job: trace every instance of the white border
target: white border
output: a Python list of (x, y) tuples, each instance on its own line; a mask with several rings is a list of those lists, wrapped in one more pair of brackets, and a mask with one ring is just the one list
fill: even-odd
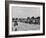
[[(43, 33), (43, 10), (42, 12), (43, 8), (42, 5), (29, 5), (17, 4), (9, 4), (9, 35), (14, 35), (25, 34), (32, 34), (39, 33)], [(12, 27), (11, 29), (12, 25), (12, 6), (16, 6), (25, 7), (40, 7), (40, 30), (32, 31), (34, 30), (30, 31), (19, 31), (15, 32), (17, 31), (12, 32)]]

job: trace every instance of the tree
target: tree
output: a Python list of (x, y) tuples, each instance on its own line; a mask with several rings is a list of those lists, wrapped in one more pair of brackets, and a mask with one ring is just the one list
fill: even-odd
[(39, 15), (37, 18), (38, 19), (40, 19)]
[(27, 17), (27, 19), (30, 19), (30, 17)]
[(18, 18), (15, 19), (18, 20)]
[(12, 18), (13, 23), (15, 19), (16, 18)]
[(31, 18), (34, 19), (34, 16)]
[(12, 20), (15, 20), (15, 18), (12, 18)]
[(18, 19), (21, 20), (21, 18)]

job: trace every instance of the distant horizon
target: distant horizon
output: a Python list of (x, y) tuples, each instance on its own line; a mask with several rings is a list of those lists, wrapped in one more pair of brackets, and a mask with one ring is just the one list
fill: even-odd
[[(14, 18), (28, 18), (26, 17), (11, 17)], [(39, 17), (41, 16), (36, 16)], [(33, 17), (33, 16), (32, 15), (32, 17)], [(31, 17), (30, 16), (30, 18), (31, 18)], [(35, 16), (35, 18), (36, 18), (36, 17)]]

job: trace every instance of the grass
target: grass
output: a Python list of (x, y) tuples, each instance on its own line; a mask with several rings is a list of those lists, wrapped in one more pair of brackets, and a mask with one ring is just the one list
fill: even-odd
[(18, 22), (18, 26), (14, 26), (13, 28), (16, 29), (17, 28), (16, 32), (17, 31), (22, 31), (33, 30), (40, 30), (40, 25), (36, 24), (32, 24), (22, 23)]

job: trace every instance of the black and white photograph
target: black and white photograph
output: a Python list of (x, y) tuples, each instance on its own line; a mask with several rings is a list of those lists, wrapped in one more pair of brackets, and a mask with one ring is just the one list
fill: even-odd
[(44, 21), (43, 16), (43, 11), (44, 13), (43, 8), (43, 4), (41, 3), (42, 4), (38, 3), (39, 4), (35, 3), (37, 4), (31, 4), (33, 3), (29, 4), (27, 3), (26, 5), (26, 2), (22, 3), (12, 3), (14, 4), (10, 3), (9, 6), (9, 10), (8, 8), (9, 12), (9, 19), (8, 23), (9, 23), (8, 27), (9, 33), (8, 35), (17, 35), (30, 34), (38, 34), (43, 33), (43, 30), (44, 26), (42, 25), (44, 25), (43, 21), (44, 23), (43, 19)]
[(35, 30), (40, 30), (40, 7), (25, 7), (13, 6), (12, 9), (12, 31), (22, 31)]

